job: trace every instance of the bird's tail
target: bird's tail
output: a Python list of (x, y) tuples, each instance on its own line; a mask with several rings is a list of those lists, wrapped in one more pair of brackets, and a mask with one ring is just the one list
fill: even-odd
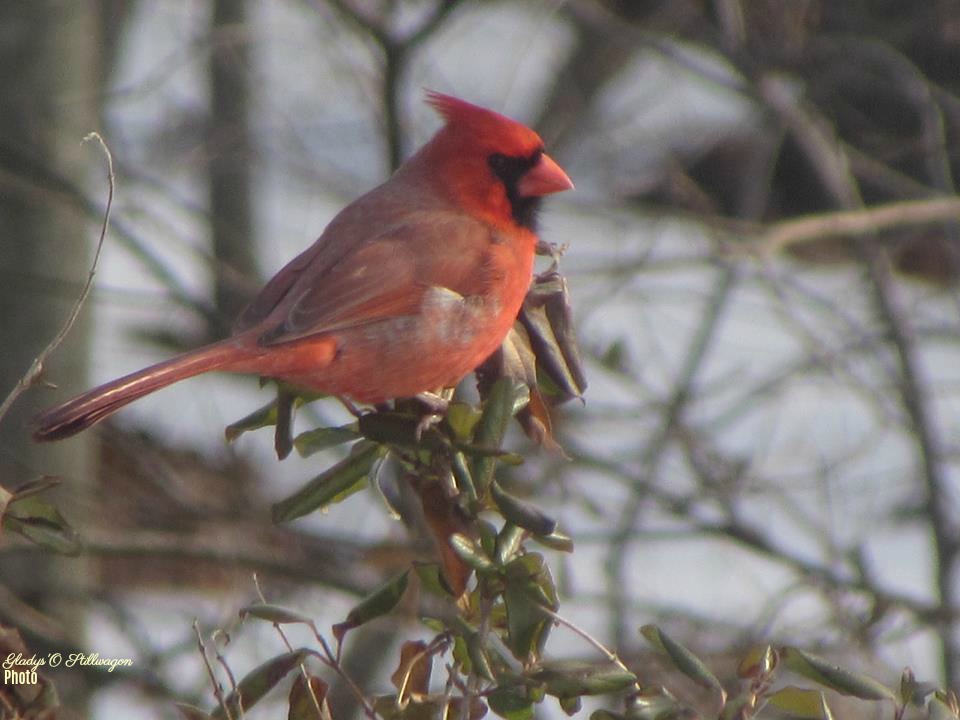
[(237, 359), (237, 345), (229, 339), (188, 352), (99, 386), (64, 403), (45, 410), (35, 417), (33, 423), (33, 438), (39, 442), (57, 440), (69, 437), (104, 419), (128, 404), (146, 395), (179, 381), (211, 370), (230, 369)]

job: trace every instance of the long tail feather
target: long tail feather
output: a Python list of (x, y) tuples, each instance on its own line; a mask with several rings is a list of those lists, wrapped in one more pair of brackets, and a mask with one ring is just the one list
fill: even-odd
[(146, 395), (179, 381), (211, 370), (225, 369), (236, 360), (236, 346), (228, 340), (195, 350), (156, 364), (99, 386), (62, 404), (43, 411), (33, 421), (34, 429), (33, 438), (37, 441), (51, 441), (69, 437), (104, 419), (128, 404)]

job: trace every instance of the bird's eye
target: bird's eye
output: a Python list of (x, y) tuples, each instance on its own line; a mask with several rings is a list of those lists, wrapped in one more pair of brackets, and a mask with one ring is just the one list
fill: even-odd
[(505, 171), (509, 163), (508, 157), (500, 153), (496, 153), (489, 156), (488, 163), (495, 173), (501, 173)]

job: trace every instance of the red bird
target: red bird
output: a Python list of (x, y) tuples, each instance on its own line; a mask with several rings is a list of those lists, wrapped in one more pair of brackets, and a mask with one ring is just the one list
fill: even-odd
[(230, 338), (186, 353), (105, 384), (38, 415), (33, 438), (44, 441), (66, 438), (105, 418), (132, 401), (178, 381), (209, 371), (248, 373), (282, 380), (292, 385), (365, 403), (377, 403), (453, 386), (486, 359), (500, 345), (515, 320), (530, 283), (536, 242), (535, 221), (542, 196), (574, 188), (566, 174), (544, 151), (543, 142), (534, 131), (502, 115), (447, 95), (428, 93), (428, 101), (445, 118), (445, 125), (387, 181), (344, 208), (331, 222), (317, 241), (278, 272), (241, 315)]

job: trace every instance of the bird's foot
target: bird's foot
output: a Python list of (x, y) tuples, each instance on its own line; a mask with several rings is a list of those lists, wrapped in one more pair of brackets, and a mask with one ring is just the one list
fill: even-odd
[(449, 406), (449, 400), (441, 395), (430, 392), (423, 392), (418, 394), (413, 398), (426, 408), (427, 413), (420, 418), (415, 429), (415, 437), (418, 443), (425, 432), (442, 421)]

